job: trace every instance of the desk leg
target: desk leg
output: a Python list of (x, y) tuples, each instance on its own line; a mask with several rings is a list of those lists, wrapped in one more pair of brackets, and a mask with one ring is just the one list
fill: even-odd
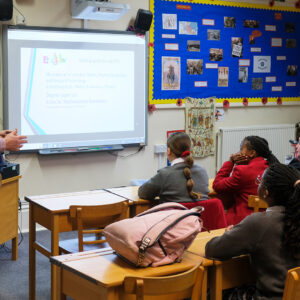
[(207, 272), (208, 274), (207, 269), (207, 267), (204, 267), (204, 275), (202, 285), (201, 296), (201, 300), (206, 300), (207, 298)]
[(29, 299), (31, 300), (35, 300), (35, 296), (36, 276), (36, 258), (34, 244), (36, 240), (36, 224), (34, 218), (33, 210), (33, 206), (30, 202), (29, 211)]
[[(51, 231), (51, 256), (55, 256), (59, 255), (59, 216), (57, 215), (53, 215), (52, 218), (51, 226), (52, 230)], [(55, 264), (51, 264), (51, 299), (54, 300), (59, 300), (60, 298), (60, 294), (57, 287), (58, 281), (59, 280), (57, 267)]]
[(18, 258), (18, 234), (16, 237), (12, 239), (12, 260), (17, 260)]
[(210, 285), (210, 299), (213, 300), (222, 300), (222, 263), (215, 260), (214, 265), (211, 269), (210, 276), (210, 281), (209, 279)]

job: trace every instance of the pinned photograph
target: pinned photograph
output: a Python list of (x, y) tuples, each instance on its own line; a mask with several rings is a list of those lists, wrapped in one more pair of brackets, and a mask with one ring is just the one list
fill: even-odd
[(239, 75), (238, 82), (243, 83), (247, 83), (248, 81), (248, 67), (239, 67)]
[(236, 26), (236, 21), (235, 17), (224, 17), (224, 27), (227, 28), (235, 28)]
[(290, 76), (296, 76), (297, 74), (298, 66), (296, 65), (288, 65), (287, 68), (287, 75)]
[(244, 20), (243, 22), (243, 26), (247, 28), (259, 28), (259, 21), (255, 20)]
[(163, 29), (166, 29), (177, 30), (177, 15), (175, 14), (162, 14)]
[(252, 78), (252, 90), (262, 90), (263, 88), (263, 78)]
[(295, 32), (295, 25), (294, 23), (286, 22), (285, 25), (285, 32), (291, 33)]
[(232, 57), (242, 57), (243, 55), (243, 38), (239, 37), (233, 37), (231, 38), (232, 50)]
[(180, 62), (180, 57), (162, 57), (162, 90), (180, 90), (180, 82), (181, 78), (180, 69), (181, 69)]
[(197, 22), (193, 22), (181, 21), (179, 23), (179, 34), (192, 35), (197, 35), (198, 33), (198, 24)]
[(187, 50), (191, 52), (200, 52), (200, 41), (198, 40), (188, 40), (187, 43)]
[(286, 48), (296, 48), (296, 42), (297, 44), (296, 40), (297, 39), (286, 39)]
[(219, 41), (220, 39), (220, 30), (216, 30), (208, 29), (207, 32), (207, 40), (214, 40)]
[(209, 60), (212, 61), (222, 61), (223, 59), (223, 49), (221, 48), (210, 48), (209, 51)]
[(218, 70), (218, 87), (228, 87), (229, 70), (229, 68), (227, 67), (219, 67)]
[(187, 74), (192, 75), (199, 75), (203, 74), (203, 59), (187, 59)]
[(249, 44), (251, 45), (255, 44), (255, 37), (252, 35), (250, 35), (249, 38)]

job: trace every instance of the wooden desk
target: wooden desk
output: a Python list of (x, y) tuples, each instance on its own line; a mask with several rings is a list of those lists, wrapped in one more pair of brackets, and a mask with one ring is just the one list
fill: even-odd
[[(25, 200), (29, 202), (29, 300), (35, 300), (36, 270), (36, 250), (48, 257), (52, 256), (59, 255), (59, 233), (76, 230), (75, 224), (69, 217), (69, 205), (94, 205), (109, 204), (124, 201), (124, 198), (103, 190), (97, 190), (93, 191), (89, 191), (71, 193), (44, 195), (40, 196), (31, 196), (25, 197)], [(51, 250), (49, 250), (36, 241), (36, 225), (37, 223), (51, 231)], [(55, 266), (51, 265), (51, 291), (52, 299), (56, 299), (55, 291), (57, 282)]]
[(12, 260), (17, 260), (18, 256), (18, 210), (19, 188), (19, 180), (22, 176), (16, 176), (1, 181), (0, 192), (0, 244), (4, 243), (9, 240), (12, 240)]
[[(254, 276), (251, 271), (249, 257), (245, 255), (233, 258), (225, 261), (221, 261), (213, 260), (213, 264), (211, 264), (212, 260), (205, 258), (205, 247), (207, 242), (214, 237), (222, 235), (225, 231), (225, 229), (220, 229), (216, 230), (212, 230), (211, 232), (203, 232), (198, 235), (190, 247), (189, 246), (188, 252), (198, 255), (203, 259), (203, 266), (205, 266), (208, 271), (208, 280), (210, 291), (210, 300), (222, 300), (222, 290), (234, 287), (240, 286), (246, 283), (252, 283), (255, 281)], [(203, 291), (206, 291), (205, 286), (207, 283), (204, 279), (203, 286)], [(206, 299), (206, 295), (202, 294), (202, 299)]]
[[(136, 299), (131, 296), (124, 294), (123, 283), (125, 276), (158, 276), (169, 275), (186, 271), (199, 262), (199, 256), (193, 254), (188, 252), (185, 253), (181, 262), (169, 265), (159, 267), (137, 268), (130, 265), (121, 259), (108, 248), (107, 252), (98, 250), (70, 255), (66, 255), (50, 258), (52, 264), (57, 264), (58, 276), (60, 279), (60, 286), (56, 285), (62, 300), (65, 296), (69, 296), (77, 300), (97, 300), (101, 299), (110, 300), (119, 300)], [(160, 300), (168, 300), (164, 295)]]
[(112, 193), (125, 198), (125, 199), (129, 200), (130, 210), (130, 217), (133, 217), (138, 214), (152, 207), (151, 202), (151, 201), (139, 198), (138, 195), (138, 190), (139, 186), (126, 186), (128, 187), (124, 187), (105, 189), (105, 190)]

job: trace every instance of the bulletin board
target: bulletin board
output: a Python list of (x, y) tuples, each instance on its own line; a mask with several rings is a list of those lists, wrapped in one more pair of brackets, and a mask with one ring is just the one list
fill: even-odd
[(185, 97), (203, 98), (215, 96), (217, 105), (264, 105), (268, 103), (279, 104), (300, 104), (300, 10), (293, 7), (272, 7), (268, 5), (254, 4), (246, 4), (223, 1), (185, 0), (181, 1), (167, 0), (150, 0), (150, 8), (154, 14), (153, 24), (150, 31), (149, 104), (179, 104)]

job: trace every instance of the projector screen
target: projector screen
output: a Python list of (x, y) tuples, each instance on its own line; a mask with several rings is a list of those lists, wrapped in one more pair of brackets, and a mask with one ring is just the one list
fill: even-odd
[[(4, 26), (3, 33), (3, 65), (4, 109), (4, 129), (18, 129), (19, 134), (28, 136), (29, 143), (23, 146), (22, 151), (37, 151), (43, 149), (62, 149), (67, 148), (90, 149), (115, 149), (107, 146), (119, 146), (142, 145), (146, 144), (146, 117), (147, 91), (146, 42), (144, 38), (131, 32), (114, 32), (87, 30), (77, 30), (35, 27), (26, 27)], [(94, 146), (106, 146), (98, 148)]]

